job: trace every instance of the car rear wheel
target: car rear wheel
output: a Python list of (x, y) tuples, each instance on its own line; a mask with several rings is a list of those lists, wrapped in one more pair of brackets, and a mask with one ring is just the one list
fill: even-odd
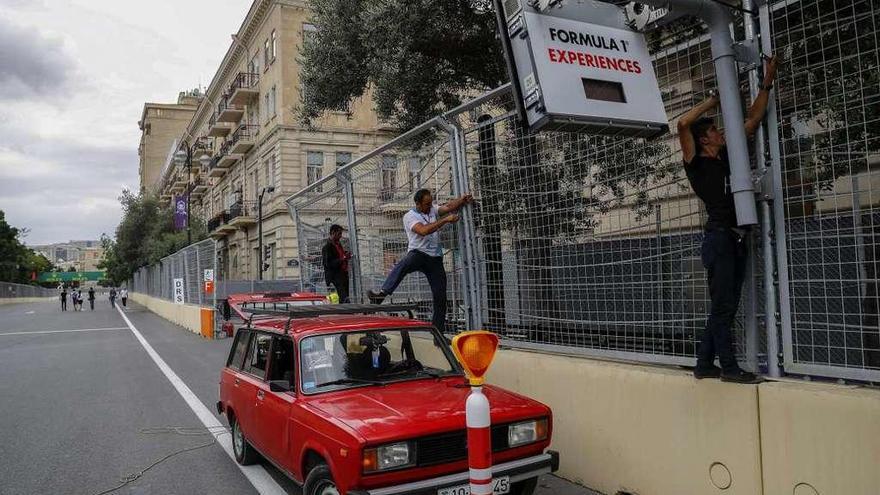
[(339, 492), (328, 466), (324, 464), (319, 464), (310, 471), (306, 479), (303, 489), (303, 495), (339, 495)]
[(258, 454), (248, 442), (243, 433), (237, 420), (232, 419), (232, 441), (234, 454), (237, 462), (242, 465), (249, 465), (255, 463), (258, 459)]
[(519, 482), (512, 485), (510, 495), (532, 495), (536, 489), (537, 485), (538, 479), (537, 477)]

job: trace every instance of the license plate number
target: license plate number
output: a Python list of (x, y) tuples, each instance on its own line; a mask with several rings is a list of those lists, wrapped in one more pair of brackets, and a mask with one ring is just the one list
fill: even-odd
[[(497, 478), (493, 479), (493, 494), (495, 495), (508, 494), (510, 490), (510, 485), (509, 476)], [(470, 495), (470, 485), (468, 484), (458, 486), (438, 489), (437, 495)]]

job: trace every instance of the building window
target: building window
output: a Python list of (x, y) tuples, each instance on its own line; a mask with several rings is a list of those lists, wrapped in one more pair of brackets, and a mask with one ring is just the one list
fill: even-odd
[(337, 169), (338, 169), (346, 165), (352, 161), (352, 152), (336, 152), (336, 165)]
[(267, 70), (270, 62), (270, 40), (267, 38), (264, 42), (263, 52), (264, 66), (264, 71)]
[(264, 123), (268, 123), (271, 114), (269, 109), (270, 107), (270, 94), (268, 91), (264, 96), (264, 103), (262, 111), (263, 115), (263, 119)]
[[(307, 185), (311, 185), (321, 180), (323, 171), (323, 152), (315, 151), (309, 151), (307, 154)], [(318, 188), (317, 191), (321, 193), (322, 188)]]
[(259, 74), (259, 50), (253, 56), (248, 64), (248, 73)]
[(396, 188), (397, 164), (397, 159), (396, 155), (382, 155), (381, 160), (381, 176), (380, 199), (385, 200), (393, 199)]
[(304, 42), (308, 41), (313, 40), (317, 32), (317, 28), (314, 24), (305, 23), (303, 26), (303, 38)]
[(270, 91), (271, 98), (270, 99), (270, 104), (271, 116), (274, 117), (277, 115), (277, 107), (276, 90), (276, 86), (273, 86)]
[(271, 34), (271, 60), (274, 61), (276, 57), (277, 53), (277, 35), (276, 30), (273, 30)]
[(420, 158), (416, 156), (408, 158), (408, 184), (410, 192), (414, 192), (421, 188), (421, 165)]
[(269, 186), (274, 187), (276, 183), (275, 174), (275, 159), (274, 155), (266, 159), (264, 163), (264, 171), (266, 179), (266, 186), (269, 187)]

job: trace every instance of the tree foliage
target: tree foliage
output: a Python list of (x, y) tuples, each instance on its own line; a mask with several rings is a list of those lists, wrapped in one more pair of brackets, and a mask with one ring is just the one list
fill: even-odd
[(490, 89), (508, 80), (503, 56), (496, 38), (495, 15), (491, 8), (491, 0), (311, 0), (312, 21), (319, 29), (304, 42), (301, 61), (304, 90), (298, 113), (304, 124), (310, 125), (326, 111), (350, 111), (352, 102), (371, 92), (379, 117), (404, 129), (412, 127), (460, 103), (462, 96), (474, 90)]
[[(105, 255), (99, 266), (106, 271), (107, 278), (116, 284), (129, 280), (140, 267), (151, 264), (187, 246), (187, 230), (176, 231), (173, 222), (173, 211), (171, 206), (163, 206), (155, 196), (145, 193), (135, 194), (125, 189), (119, 199), (123, 212), (123, 217), (116, 229), (115, 238), (103, 234), (101, 240)], [(197, 242), (207, 237), (206, 225), (201, 219), (192, 214), (191, 225), (192, 242)]]
[(21, 240), (27, 233), (27, 229), (13, 227), (6, 221), (4, 212), (0, 209), (0, 281), (26, 284), (32, 282), (32, 274), (52, 270), (52, 263), (42, 255), (35, 252), (23, 244)]

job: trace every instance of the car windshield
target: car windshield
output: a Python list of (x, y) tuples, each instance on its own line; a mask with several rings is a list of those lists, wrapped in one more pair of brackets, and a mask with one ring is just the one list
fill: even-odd
[(301, 383), (303, 392), (308, 394), (369, 385), (383, 385), (390, 382), (424, 378), (431, 378), (460, 373), (458, 368), (451, 359), (445, 341), (431, 330), (401, 330), (397, 329), (329, 334), (304, 338), (300, 344)]

